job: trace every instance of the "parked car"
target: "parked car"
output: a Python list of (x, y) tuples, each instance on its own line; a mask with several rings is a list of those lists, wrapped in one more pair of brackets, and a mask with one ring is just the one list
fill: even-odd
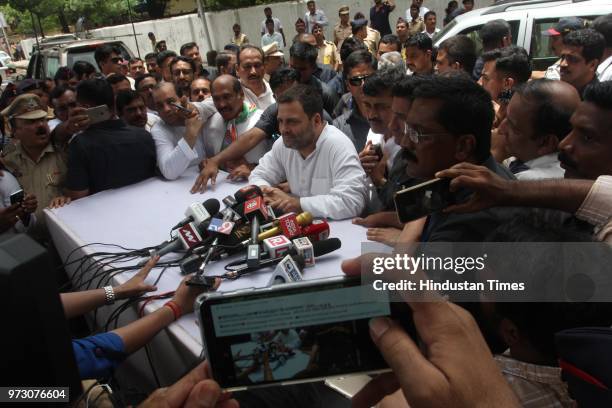
[(544, 70), (558, 59), (552, 52), (549, 42), (550, 38), (542, 33), (553, 27), (560, 18), (575, 16), (591, 21), (599, 16), (612, 13), (612, 0), (533, 0), (531, 1), (501, 1), (489, 7), (477, 9), (459, 16), (454, 19), (435, 36), (433, 43), (437, 46), (446, 39), (459, 34), (466, 34), (476, 42), (479, 53), (483, 47), (478, 32), (483, 25), (491, 20), (502, 19), (510, 24), (513, 44), (521, 46), (527, 50), (533, 61), (534, 70)]
[(97, 39), (89, 39), (85, 40), (77, 40), (65, 42), (59, 44), (56, 42), (40, 44), (40, 49), (35, 49), (31, 55), (27, 71), (27, 77), (36, 79), (53, 78), (59, 67), (63, 66), (67, 66), (71, 67), (76, 61), (86, 61), (92, 64), (98, 71), (98, 67), (94, 57), (94, 53), (97, 48), (107, 44), (117, 46), (121, 51), (124, 58), (129, 60), (133, 58), (133, 53), (122, 41)]

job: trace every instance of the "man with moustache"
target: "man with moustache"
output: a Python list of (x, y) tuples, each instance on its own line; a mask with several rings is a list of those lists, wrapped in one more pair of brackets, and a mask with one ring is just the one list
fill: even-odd
[[(216, 78), (212, 84), (212, 98), (217, 112), (211, 116), (204, 126), (203, 132), (206, 136), (204, 140), (204, 148), (206, 157), (212, 157), (218, 154), (242, 136), (247, 131), (254, 127), (263, 112), (245, 99), (243, 87), (238, 79), (229, 75), (223, 75)], [(260, 159), (270, 149), (270, 143), (267, 139), (259, 143), (240, 159), (225, 163), (225, 168), (239, 178), (247, 178)]]
[(467, 201), (450, 207), (448, 212), (459, 213), (479, 211), (495, 206), (529, 206), (556, 209), (575, 214), (576, 217), (593, 225), (595, 238), (608, 243), (612, 243), (612, 177), (612, 138), (609, 131), (612, 126), (612, 82), (607, 81), (588, 86), (585, 90), (583, 101), (579, 103), (570, 120), (573, 129), (559, 144), (559, 159), (564, 170), (564, 180), (541, 180), (511, 181), (498, 177), (486, 168), (466, 163), (456, 165), (449, 169), (438, 172), (435, 176), (452, 178), (451, 189), (468, 188), (475, 193)]
[(432, 40), (426, 33), (417, 33), (409, 38), (405, 43), (405, 49), (406, 65), (413, 75), (429, 75), (433, 73), (433, 58), (432, 60), (433, 46)]
[(247, 101), (253, 104), (259, 109), (264, 110), (275, 102), (272, 90), (269, 85), (264, 79), (265, 72), (264, 59), (264, 52), (259, 48), (252, 45), (244, 45), (238, 54), (237, 65), (237, 75), (243, 87), (244, 96)]
[[(153, 127), (151, 131), (157, 154), (157, 165), (165, 179), (174, 180), (180, 176), (191, 166), (199, 164), (205, 157), (204, 148), (204, 142), (203, 123), (201, 119), (204, 115), (200, 106), (195, 103), (189, 103), (186, 96), (178, 97), (174, 84), (162, 82), (152, 91), (158, 113), (161, 119)], [(184, 112), (173, 105), (178, 104), (188, 109), (189, 113)]]
[(55, 197), (62, 195), (62, 191), (67, 170), (67, 153), (65, 144), (60, 143), (51, 138), (47, 122), (47, 109), (36, 95), (26, 94), (19, 96), (1, 113), (9, 123), (15, 143), (14, 148), (3, 152), (2, 161), (5, 166), (14, 176), (25, 191), (36, 196), (39, 204), (35, 213), (36, 219), (36, 224), (30, 232), (37, 238), (47, 238), (43, 209), (47, 207)]
[[(403, 157), (407, 160), (406, 173), (421, 182), (434, 178), (437, 172), (462, 162), (474, 163), (487, 168), (505, 180), (514, 178), (508, 170), (496, 163), (490, 153), (490, 138), (494, 114), (490, 95), (474, 82), (463, 75), (452, 75), (448, 76), (434, 76), (421, 80), (414, 88), (411, 95), (402, 95), (402, 88), (398, 87), (399, 93), (394, 93), (393, 112), (401, 112), (404, 116), (405, 133), (399, 138)], [(419, 239), (424, 242), (480, 242), (503, 221), (513, 215), (513, 211), (506, 211), (498, 209), (491, 209), (468, 214), (449, 214), (440, 212), (429, 215), (425, 220)], [(470, 192), (466, 190), (457, 190), (455, 194), (455, 200), (461, 202), (469, 196)]]
[(116, 103), (117, 114), (127, 125), (145, 129), (150, 132), (150, 128), (147, 128), (147, 109), (143, 97), (138, 92), (131, 90), (124, 90), (117, 94), (115, 103)]
[(135, 81), (135, 89), (142, 97), (145, 102), (147, 110), (147, 121), (146, 128), (150, 131), (155, 124), (160, 119), (156, 109), (155, 101), (153, 97), (153, 91), (158, 83), (157, 77), (152, 74), (144, 74)]
[(569, 83), (576, 88), (581, 96), (586, 86), (599, 82), (597, 78), (597, 69), (603, 55), (605, 48), (605, 39), (602, 34), (592, 29), (581, 29), (572, 32), (563, 37), (563, 43), (560, 55), (560, 74), (561, 80)]

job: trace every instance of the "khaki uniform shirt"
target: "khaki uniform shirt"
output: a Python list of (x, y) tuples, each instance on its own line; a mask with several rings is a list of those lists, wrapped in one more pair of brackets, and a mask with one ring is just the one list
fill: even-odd
[(408, 22), (408, 29), (409, 35), (410, 37), (425, 30), (425, 25), (423, 19), (420, 17), (418, 17), (417, 20)]
[(338, 62), (337, 57), (337, 48), (335, 44), (329, 41), (325, 41), (321, 47), (318, 47), (318, 55), (317, 62), (320, 64), (330, 65), (332, 69), (335, 69)]
[(241, 33), (238, 38), (234, 37), (233, 36), (231, 42), (236, 45), (239, 46), (250, 43), (249, 42), (249, 40), (247, 36), (243, 33)]
[(379, 43), (381, 38), (380, 33), (376, 30), (368, 26), (367, 29), (367, 34), (366, 38), (364, 42), (368, 48), (369, 51), (374, 55), (376, 55)]
[(37, 219), (37, 225), (32, 234), (42, 238), (46, 233), (46, 229), (43, 211), (50, 203), (53, 198), (62, 195), (62, 190), (67, 170), (67, 150), (55, 146), (51, 143), (44, 149), (38, 161), (33, 161), (22, 148), (21, 144), (18, 141), (10, 151), (4, 152), (2, 159), (5, 165), (17, 179), (26, 193), (31, 193), (36, 196), (38, 204), (35, 214)]
[(334, 32), (334, 42), (336, 45), (339, 50), (344, 40), (352, 35), (352, 31), (350, 23), (345, 26), (341, 26), (339, 22), (338, 24), (336, 24), (333, 30)]

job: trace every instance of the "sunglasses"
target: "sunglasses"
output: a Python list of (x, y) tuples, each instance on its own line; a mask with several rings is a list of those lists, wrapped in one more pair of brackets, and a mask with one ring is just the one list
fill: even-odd
[(357, 76), (349, 78), (348, 81), (350, 85), (355, 86), (361, 86), (367, 78), (371, 76), (372, 75), (360, 75), (362, 76)]

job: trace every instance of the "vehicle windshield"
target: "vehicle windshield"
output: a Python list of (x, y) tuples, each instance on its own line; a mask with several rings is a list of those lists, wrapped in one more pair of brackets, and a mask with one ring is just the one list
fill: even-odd
[[(95, 60), (94, 55), (95, 51), (101, 44), (96, 44), (75, 48), (69, 49), (67, 53), (67, 66), (72, 67), (76, 61), (85, 61), (91, 63), (99, 72), (99, 68)], [(121, 49), (123, 58), (128, 60), (131, 58), (128, 52), (125, 47), (120, 44), (113, 44)]]
[[(448, 31), (450, 31), (457, 23), (456, 19), (454, 19), (450, 22), (436, 34), (435, 34), (433, 39), (435, 43), (439, 39), (444, 37)], [(437, 46), (438, 44), (434, 44)]]

